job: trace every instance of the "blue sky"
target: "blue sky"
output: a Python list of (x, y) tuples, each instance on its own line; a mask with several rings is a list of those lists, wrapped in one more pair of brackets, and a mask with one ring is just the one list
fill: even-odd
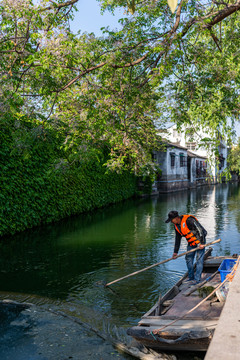
[(71, 29), (75, 34), (79, 29), (82, 32), (94, 32), (96, 36), (102, 35), (100, 28), (108, 26), (112, 29), (120, 29), (121, 25), (117, 23), (119, 18), (124, 17), (120, 11), (116, 11), (114, 15), (107, 11), (101, 16), (100, 9), (100, 3), (96, 0), (79, 0), (77, 4), (78, 12), (75, 13), (75, 18), (73, 22), (71, 22)]

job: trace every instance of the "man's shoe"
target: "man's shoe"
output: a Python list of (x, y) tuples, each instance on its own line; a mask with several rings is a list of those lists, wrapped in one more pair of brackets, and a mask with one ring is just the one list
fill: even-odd
[(201, 281), (198, 281), (194, 280), (192, 284), (193, 285), (197, 285), (201, 283)]
[(189, 280), (185, 280), (184, 283), (189, 284), (191, 284), (196, 281), (193, 279), (187, 279)]

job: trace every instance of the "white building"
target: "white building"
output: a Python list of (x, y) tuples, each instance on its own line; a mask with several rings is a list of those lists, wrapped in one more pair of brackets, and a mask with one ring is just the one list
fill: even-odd
[(153, 157), (154, 161), (161, 170), (162, 172), (160, 177), (155, 181), (154, 187), (155, 191), (157, 189), (158, 192), (169, 192), (178, 190), (187, 189), (200, 185), (205, 184), (209, 182), (209, 178), (207, 174), (207, 158), (203, 156), (197, 155), (191, 152), (185, 147), (176, 144), (170, 143), (165, 143), (166, 148), (165, 151), (153, 151)]
[(154, 161), (160, 168), (162, 172), (161, 177), (156, 181), (157, 189), (162, 192), (165, 192), (187, 188), (188, 188), (188, 179), (187, 156), (187, 148), (177, 145), (166, 143), (166, 151), (154, 151), (153, 154)]
[[(200, 172), (204, 173), (203, 168), (206, 169), (209, 175), (212, 177), (213, 181), (216, 181), (221, 173), (226, 169), (227, 165), (227, 159), (228, 151), (227, 146), (223, 140), (219, 139), (220, 143), (218, 148), (219, 154), (219, 158), (217, 160), (213, 150), (212, 150), (210, 145), (208, 149), (201, 142), (203, 138), (209, 138), (210, 135), (198, 128), (198, 132), (192, 132), (187, 128), (183, 131), (178, 131), (176, 125), (174, 124), (167, 129), (166, 134), (164, 131), (164, 137), (170, 142), (174, 144), (179, 145), (188, 149), (191, 153), (191, 154), (196, 156), (195, 162)], [(207, 162), (207, 170), (206, 168), (204, 162), (208, 161)], [(201, 159), (197, 159), (198, 156)]]

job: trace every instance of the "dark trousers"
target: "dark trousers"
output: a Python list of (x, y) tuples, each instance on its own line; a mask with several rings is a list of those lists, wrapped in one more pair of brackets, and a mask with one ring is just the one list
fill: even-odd
[[(198, 250), (189, 254), (186, 255), (185, 258), (188, 270), (189, 278), (191, 280), (195, 280), (196, 282), (200, 282), (201, 280), (201, 274), (202, 274), (204, 258), (205, 248), (204, 249)], [(198, 247), (196, 246), (189, 246), (188, 244), (187, 249), (187, 251), (192, 250), (192, 249)], [(196, 268), (195, 277), (194, 274), (194, 259), (196, 255)]]

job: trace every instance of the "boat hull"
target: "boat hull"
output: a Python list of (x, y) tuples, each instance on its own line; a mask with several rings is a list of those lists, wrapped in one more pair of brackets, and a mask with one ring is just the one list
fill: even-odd
[[(214, 331), (217, 325), (224, 303), (219, 301), (215, 295), (204, 302), (200, 290), (211, 287), (215, 288), (221, 283), (221, 279), (218, 268), (225, 257), (211, 257), (211, 247), (205, 254), (204, 266), (201, 284), (194, 287), (186, 283), (187, 273), (142, 317), (137, 326), (134, 326), (127, 330), (127, 333), (141, 344), (149, 348), (160, 351), (164, 350), (179, 351), (202, 351), (206, 352), (213, 336)], [(192, 312), (191, 310), (196, 307)]]
[(203, 330), (177, 331), (172, 330), (161, 334), (153, 334), (151, 330), (148, 328), (137, 326), (131, 328), (127, 330), (128, 335), (132, 336), (136, 340), (146, 347), (156, 350), (167, 351), (206, 351), (209, 345), (213, 335), (214, 329), (210, 330)]

